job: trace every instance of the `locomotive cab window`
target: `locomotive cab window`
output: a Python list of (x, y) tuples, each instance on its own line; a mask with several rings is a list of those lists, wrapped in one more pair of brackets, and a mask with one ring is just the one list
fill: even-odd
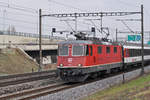
[(86, 56), (90, 55), (89, 54), (89, 46), (87, 44), (86, 49)]
[(91, 45), (90, 47), (90, 51), (91, 50), (90, 54), (92, 57), (93, 53), (93, 49)]
[(100, 45), (98, 48), (98, 54), (101, 54), (102, 52), (102, 47)]
[(106, 47), (106, 53), (110, 53), (110, 47)]
[(60, 45), (59, 48), (59, 56), (68, 56), (69, 50), (67, 45)]
[(114, 47), (114, 53), (117, 53), (117, 47)]
[(72, 52), (72, 56), (83, 56), (84, 54), (84, 46), (80, 45), (73, 45)]

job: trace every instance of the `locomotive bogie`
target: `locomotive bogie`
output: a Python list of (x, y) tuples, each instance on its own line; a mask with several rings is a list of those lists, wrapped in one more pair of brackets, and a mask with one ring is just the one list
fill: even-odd
[(58, 71), (60, 77), (61, 75), (61, 79), (65, 80), (63, 81), (74, 82), (80, 82), (84, 81), (89, 77), (93, 77), (93, 73), (97, 73), (95, 74), (99, 73), (100, 74), (102, 72), (110, 73), (110, 71), (111, 69), (120, 68), (121, 65), (122, 67), (122, 63), (121, 62), (119, 63), (115, 63), (102, 65), (94, 66), (79, 68), (80, 67), (72, 68), (60, 68), (59, 66)]
[(79, 68), (59, 68), (58, 70), (59, 76), (60, 76), (62, 80), (69, 82), (82, 82), (86, 80), (88, 76), (89, 75), (85, 73), (81, 71), (83, 70)]

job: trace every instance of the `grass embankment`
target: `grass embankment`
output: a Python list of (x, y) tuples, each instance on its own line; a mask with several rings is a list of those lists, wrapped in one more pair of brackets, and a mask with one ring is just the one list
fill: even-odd
[(145, 75), (143, 76), (131, 81), (124, 84), (119, 84), (121, 85), (114, 86), (108, 89), (101, 91), (98, 92), (94, 94), (83, 99), (81, 100), (150, 100), (150, 75)]
[(0, 74), (19, 74), (23, 73), (32, 72), (32, 68), (35, 71), (37, 71), (38, 67), (38, 65), (23, 53), (21, 50), (17, 49), (10, 49), (6, 48), (8, 49), (2, 49), (0, 52)]

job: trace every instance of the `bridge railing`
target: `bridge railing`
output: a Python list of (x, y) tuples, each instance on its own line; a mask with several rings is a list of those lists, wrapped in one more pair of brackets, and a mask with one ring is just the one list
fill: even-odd
[[(0, 31), (0, 35), (5, 35), (18, 36), (29, 37), (38, 38), (39, 36), (39, 34), (28, 33), (22, 32), (14, 32), (4, 31)], [(66, 38), (57, 36), (53, 36), (53, 37), (49, 35), (42, 35), (42, 38), (51, 39), (64, 40), (66, 40)]]

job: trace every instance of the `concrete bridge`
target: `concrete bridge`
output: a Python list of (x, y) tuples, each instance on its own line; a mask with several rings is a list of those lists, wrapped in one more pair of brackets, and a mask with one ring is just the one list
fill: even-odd
[[(8, 47), (17, 48), (19, 48), (23, 50), (35, 60), (38, 62), (39, 62), (39, 39), (37, 35), (33, 36), (35, 35), (28, 36), (12, 34), (0, 34), (0, 49)], [(43, 64), (56, 63), (57, 59), (56, 60), (57, 56), (58, 42), (66, 40), (63, 38), (58, 37), (42, 36), (42, 48), (43, 60)]]
[[(4, 35), (0, 35), (0, 48), (13, 47), (15, 48), (16, 47), (20, 48), (26, 51), (30, 51), (39, 50), (39, 39), (34, 37), (28, 37), (20, 36)], [(53, 50), (58, 48), (57, 46), (58, 42), (63, 41), (66, 39), (55, 37), (51, 37), (49, 38), (42, 38), (42, 50)]]
[[(36, 44), (30, 43), (31, 44), (26, 43), (22, 44), (23, 43), (0, 43), (0, 49), (5, 48), (20, 48), (24, 50), (25, 51), (35, 51), (39, 50), (39, 45), (37, 42)], [(58, 49), (58, 44), (57, 46), (58, 42), (54, 42), (56, 43), (43, 43), (42, 46), (42, 50), (54, 50)]]

